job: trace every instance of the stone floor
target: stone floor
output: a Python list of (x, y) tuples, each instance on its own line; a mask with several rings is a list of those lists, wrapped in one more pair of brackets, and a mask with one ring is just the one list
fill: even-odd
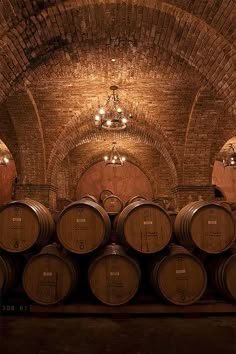
[(102, 354), (110, 353), (115, 354), (231, 354), (236, 353), (236, 316), (213, 316), (193, 318), (189, 317), (159, 316), (151, 317), (132, 317), (124, 319), (115, 319), (111, 317), (54, 317), (1, 316), (0, 321), (0, 354)]

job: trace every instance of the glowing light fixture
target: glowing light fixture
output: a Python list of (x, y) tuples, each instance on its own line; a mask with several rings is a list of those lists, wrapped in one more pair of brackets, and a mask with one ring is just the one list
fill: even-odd
[(104, 156), (104, 161), (107, 167), (108, 166), (119, 167), (124, 165), (124, 163), (126, 160), (125, 156), (120, 156), (120, 155), (116, 147), (116, 142), (114, 142), (113, 141), (111, 150), (108, 155)]
[(114, 85), (109, 88), (112, 90), (112, 94), (108, 96), (107, 100), (103, 107), (100, 107), (97, 114), (96, 114), (94, 118), (95, 124), (98, 128), (101, 128), (112, 131), (121, 130), (125, 129), (127, 126), (127, 124), (132, 117), (132, 114), (130, 114), (126, 117), (120, 104), (120, 99), (117, 92), (118, 88), (119, 87)]
[(236, 152), (232, 143), (231, 142), (228, 146), (228, 148), (225, 153), (225, 156), (223, 158), (223, 163), (224, 167), (235, 167), (236, 169)]

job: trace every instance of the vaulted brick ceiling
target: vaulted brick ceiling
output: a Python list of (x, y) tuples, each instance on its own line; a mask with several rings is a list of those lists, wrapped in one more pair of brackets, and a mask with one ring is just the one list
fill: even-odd
[[(198, 171), (199, 183), (208, 184), (211, 176), (210, 165), (225, 142), (235, 135), (236, 95), (236, 54), (235, 49), (236, 27), (236, 6), (233, 0), (197, 0), (193, 1), (177, 0), (162, 1), (140, 0), (115, 1), (71, 0), (31, 1), (3, 0), (0, 4), (0, 115), (0, 138), (7, 144), (16, 160), (19, 178), (30, 183), (52, 183), (64, 159), (70, 156), (75, 166), (77, 161), (77, 174), (101, 158), (114, 139), (118, 141), (121, 148), (134, 163), (149, 172), (150, 179), (158, 177), (158, 169), (165, 167), (169, 171), (172, 185), (197, 183), (193, 175)], [(127, 130), (116, 135), (95, 129), (93, 117), (99, 105), (105, 101), (111, 84), (118, 85), (124, 109), (133, 114), (132, 122)]]

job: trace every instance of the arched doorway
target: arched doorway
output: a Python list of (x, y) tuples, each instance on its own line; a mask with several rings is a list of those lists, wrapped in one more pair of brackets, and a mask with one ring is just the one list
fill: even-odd
[(124, 167), (111, 167), (105, 166), (104, 162), (98, 162), (91, 166), (82, 176), (78, 184), (76, 192), (76, 198), (79, 199), (83, 196), (87, 194), (93, 195), (97, 198), (99, 198), (101, 191), (107, 189), (112, 191), (116, 195), (120, 197), (123, 202), (125, 202), (131, 198), (136, 195), (141, 195), (148, 199), (152, 199), (153, 195), (152, 188), (150, 182), (145, 174), (136, 166), (131, 163), (126, 162)]
[(228, 154), (233, 153), (229, 150), (229, 146), (232, 144), (233, 148), (236, 148), (236, 137), (233, 137), (224, 144), (224, 145), (216, 157), (216, 159), (213, 166), (212, 179), (212, 184), (216, 185), (221, 191), (224, 195), (227, 201), (236, 201), (236, 168), (231, 166), (225, 166), (223, 162), (223, 161)]
[(15, 163), (9, 150), (5, 144), (0, 140), (0, 206), (1, 204), (5, 204), (8, 202), (12, 199), (14, 199), (15, 186), (17, 173), (16, 172), (16, 168)]

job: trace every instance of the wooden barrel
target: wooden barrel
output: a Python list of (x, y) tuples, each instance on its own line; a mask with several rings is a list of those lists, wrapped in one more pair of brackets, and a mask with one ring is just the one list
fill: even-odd
[(181, 246), (171, 245), (167, 255), (160, 257), (156, 261), (152, 263), (150, 275), (152, 286), (156, 293), (160, 295), (165, 299), (170, 302), (177, 305), (189, 305), (199, 300), (205, 291), (207, 284), (207, 275), (201, 261)]
[(121, 305), (126, 303), (134, 297), (140, 285), (141, 273), (138, 263), (126, 254), (121, 246), (112, 244), (105, 248), (101, 254), (91, 263), (88, 272), (89, 285), (96, 298), (105, 304), (110, 305)]
[(11, 290), (15, 288), (19, 281), (20, 277), (20, 273), (22, 265), (21, 263), (22, 263), (18, 256), (14, 256), (7, 254), (1, 254), (0, 257), (0, 294), (4, 294)]
[(231, 246), (235, 239), (235, 223), (231, 212), (222, 206), (216, 203), (211, 203), (203, 201), (191, 202), (179, 211), (175, 221), (175, 232), (178, 239), (181, 244), (186, 247), (197, 247), (207, 253), (219, 253), (225, 251)]
[(96, 203), (98, 203), (98, 202), (97, 198), (91, 195), (86, 195), (82, 197), (81, 200), (83, 200), (83, 199), (92, 201)]
[(157, 204), (152, 202), (140, 200), (129, 205), (122, 210), (116, 222), (117, 231), (121, 238), (121, 242), (137, 251), (141, 253), (154, 253), (163, 249), (170, 241), (172, 233), (172, 228), (170, 219), (166, 211)]
[(81, 254), (89, 253), (106, 244), (109, 238), (111, 227), (111, 223), (107, 212), (98, 204), (90, 200), (83, 199), (72, 203), (68, 206), (60, 213), (57, 224), (57, 234), (59, 242), (68, 250), (74, 253)]
[(146, 200), (146, 198), (140, 195), (137, 195), (133, 197), (128, 200), (125, 204), (125, 206), (126, 206), (134, 202), (142, 200)]
[(224, 207), (228, 210), (231, 211), (232, 209), (231, 210), (231, 206), (230, 202), (226, 201), (220, 201), (219, 204)]
[(102, 203), (104, 199), (108, 196), (113, 194), (113, 192), (109, 190), (103, 190), (100, 194), (100, 200)]
[(52, 244), (44, 247), (39, 254), (33, 256), (27, 263), (24, 269), (23, 276), (23, 288), (30, 299), (39, 304), (44, 305), (52, 305), (60, 302), (70, 295), (72, 291), (78, 283), (78, 266), (72, 257), (67, 255), (58, 244)]
[(161, 199), (155, 198), (157, 199), (153, 199), (152, 202), (157, 204), (163, 208), (164, 210), (165, 208), (165, 204), (163, 200)]
[(224, 201), (220, 201), (219, 204), (223, 206), (227, 209), (233, 212), (234, 211), (236, 210), (236, 202), (225, 201), (224, 199)]
[(33, 246), (39, 246), (41, 247), (47, 244), (53, 232), (55, 227), (53, 219), (48, 209), (38, 202), (30, 199), (23, 200), (15, 201), (10, 202), (0, 209), (0, 247), (9, 252), (17, 253), (27, 251)]
[(123, 208), (123, 203), (119, 197), (113, 194), (108, 196), (103, 200), (103, 207), (109, 215), (116, 215), (120, 213)]
[(216, 289), (225, 297), (230, 300), (236, 300), (236, 284), (235, 280), (236, 268), (236, 251), (235, 247), (225, 254), (220, 255), (215, 259), (208, 265), (209, 275)]

